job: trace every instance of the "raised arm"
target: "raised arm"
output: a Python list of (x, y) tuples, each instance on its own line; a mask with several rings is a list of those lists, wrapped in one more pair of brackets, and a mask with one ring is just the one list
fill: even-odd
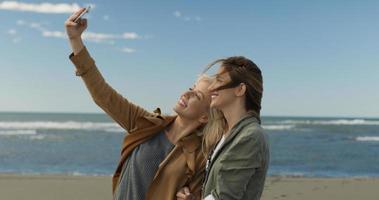
[(81, 76), (87, 88), (96, 104), (100, 107), (122, 127), (129, 132), (133, 131), (137, 126), (137, 118), (144, 116), (152, 116), (153, 114), (148, 112), (144, 109), (130, 102), (116, 91), (109, 85), (106, 82), (97, 68), (94, 61), (89, 54), (83, 43), (81, 36), (84, 31), (87, 27), (87, 19), (80, 19), (77, 23), (73, 22), (84, 10), (83, 8), (68, 18), (65, 23), (65, 26), (69, 41), (71, 45), (73, 53), (70, 56), (71, 61), (73, 62), (76, 68), (76, 75)]

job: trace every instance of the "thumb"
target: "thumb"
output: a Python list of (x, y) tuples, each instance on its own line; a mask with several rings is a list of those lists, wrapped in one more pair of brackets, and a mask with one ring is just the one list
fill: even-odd
[(184, 190), (185, 194), (188, 195), (190, 194), (190, 191), (188, 187), (185, 187)]

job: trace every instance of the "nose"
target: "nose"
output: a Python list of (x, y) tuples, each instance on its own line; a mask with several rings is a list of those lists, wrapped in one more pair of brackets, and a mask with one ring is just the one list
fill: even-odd
[(215, 83), (213, 82), (207, 87), (209, 88), (207, 88), (209, 92), (213, 92), (215, 88)]

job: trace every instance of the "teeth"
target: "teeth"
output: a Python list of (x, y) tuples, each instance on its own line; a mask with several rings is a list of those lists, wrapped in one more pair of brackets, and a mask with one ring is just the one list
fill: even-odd
[(179, 101), (182, 106), (186, 107), (186, 104), (185, 103), (181, 98), (180, 101)]

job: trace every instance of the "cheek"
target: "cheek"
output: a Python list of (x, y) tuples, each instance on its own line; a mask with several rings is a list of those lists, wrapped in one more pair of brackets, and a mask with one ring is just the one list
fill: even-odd
[(188, 109), (191, 110), (192, 113), (202, 113), (206, 110), (206, 106), (203, 102), (196, 99), (197, 100), (190, 100), (188, 103)]
[(233, 95), (232, 93), (228, 91), (223, 90), (218, 92), (218, 96), (216, 97), (215, 102), (223, 103), (224, 102), (228, 102), (232, 100), (233, 99)]

